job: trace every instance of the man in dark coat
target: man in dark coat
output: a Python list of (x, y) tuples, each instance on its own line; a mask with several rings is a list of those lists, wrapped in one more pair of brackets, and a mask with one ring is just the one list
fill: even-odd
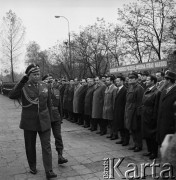
[(95, 84), (95, 89), (93, 94), (92, 109), (92, 127), (91, 131), (96, 131), (97, 129), (98, 122), (100, 127), (100, 132), (96, 132), (101, 135), (105, 135), (107, 133), (106, 131), (107, 121), (102, 119), (103, 113), (104, 98), (104, 94), (106, 87), (106, 85), (101, 81), (99, 77), (96, 77), (95, 80), (96, 86)]
[(84, 123), (84, 110), (85, 96), (87, 91), (88, 85), (87, 87), (87, 83), (85, 79), (82, 79), (81, 84), (81, 86), (79, 90), (77, 98), (78, 104), (78, 108), (77, 110), (79, 111), (77, 111), (79, 115), (78, 122), (77, 124), (79, 125), (83, 125)]
[(134, 143), (134, 146), (129, 148), (129, 150), (134, 150), (134, 152), (138, 152), (142, 150), (142, 143), (141, 124), (141, 106), (143, 94), (144, 90), (141, 85), (138, 84), (138, 76), (136, 72), (134, 72), (129, 74), (129, 81), (128, 83), (129, 85), (127, 93), (125, 111), (125, 125), (127, 129), (131, 131)]
[(62, 117), (65, 118), (67, 118), (65, 114), (64, 115), (63, 105), (63, 101), (64, 93), (66, 85), (66, 80), (64, 78), (61, 80), (61, 84), (59, 88), (61, 99), (61, 104), (62, 102), (61, 107), (61, 112), (60, 112)]
[(63, 110), (65, 117), (63, 118), (68, 119), (68, 100), (69, 86), (69, 82), (67, 82), (66, 81), (65, 86), (63, 97)]
[(158, 145), (156, 141), (156, 136), (157, 120), (158, 110), (160, 93), (156, 87), (157, 79), (155, 76), (151, 75), (149, 75), (146, 80), (146, 84), (147, 88), (145, 92), (144, 93), (142, 103), (142, 131), (143, 137), (146, 141), (148, 152), (143, 154), (145, 156), (149, 156), (149, 160), (150, 158), (151, 160), (157, 158), (158, 152)]
[(124, 85), (125, 81), (125, 78), (121, 75), (120, 75), (116, 77), (115, 83), (117, 87), (115, 99), (114, 108), (114, 113), (113, 111), (114, 117), (114, 124), (113, 122), (114, 132), (115, 130), (118, 134), (118, 130), (120, 132), (121, 140), (116, 142), (116, 144), (122, 144), (122, 146), (127, 146), (129, 143), (129, 137), (130, 139), (129, 131), (125, 128), (124, 123), (125, 110), (126, 98), (127, 89), (126, 88)]
[(67, 100), (68, 98), (68, 104), (67, 108), (69, 117), (68, 118), (69, 121), (73, 121), (73, 103), (74, 89), (74, 81), (72, 80), (70, 80), (69, 85), (68, 91), (68, 95)]
[(85, 122), (84, 123), (84, 127), (86, 128), (90, 127), (90, 126), (92, 123), (91, 117), (92, 111), (92, 107), (93, 95), (95, 87), (93, 86), (95, 85), (94, 80), (93, 78), (89, 78), (88, 81), (88, 88), (85, 96), (84, 105), (84, 118)]
[(32, 64), (27, 67), (25, 72), (26, 74), (22, 79), (13, 89), (8, 96), (12, 99), (21, 99), (22, 103), (22, 112), (21, 117), (20, 128), (24, 130), (25, 145), (27, 158), (31, 174), (37, 174), (36, 163), (36, 138), (38, 133), (41, 141), (43, 160), (43, 162), (47, 178), (53, 178), (58, 176), (52, 171), (52, 154), (50, 141), (51, 125), (51, 121), (49, 111), (51, 107), (50, 98), (49, 99), (50, 94), (48, 90), (48, 85), (40, 80), (40, 70), (38, 65)]
[(157, 127), (157, 140), (160, 146), (162, 142), (167, 134), (174, 134), (175, 130), (174, 110), (174, 103), (176, 100), (176, 86), (175, 82), (176, 78), (176, 73), (175, 73), (171, 71), (166, 71), (165, 74), (165, 89), (162, 91), (159, 104), (158, 120)]
[(56, 152), (57, 150), (58, 156), (58, 164), (68, 163), (67, 162), (69, 161), (63, 157), (63, 150), (64, 148), (61, 133), (61, 117), (59, 112), (60, 104), (61, 102), (59, 88), (58, 90), (57, 85), (53, 78), (51, 74), (46, 74), (42, 79), (42, 81), (47, 82), (49, 86), (49, 90), (51, 94), (50, 98), (51, 102), (51, 109), (50, 113), (51, 123), (52, 130), (55, 140)]

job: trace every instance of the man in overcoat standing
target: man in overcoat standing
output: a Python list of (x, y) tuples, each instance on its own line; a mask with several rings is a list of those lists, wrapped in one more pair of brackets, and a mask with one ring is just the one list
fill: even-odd
[(22, 103), (22, 112), (21, 117), (20, 128), (24, 130), (24, 134), (26, 153), (27, 158), (31, 174), (37, 174), (36, 163), (36, 137), (38, 132), (40, 138), (42, 149), (43, 162), (47, 178), (53, 178), (58, 176), (52, 171), (52, 154), (50, 141), (51, 127), (51, 121), (49, 111), (51, 105), (49, 97), (50, 95), (48, 89), (48, 85), (40, 80), (40, 70), (38, 65), (32, 64), (27, 67), (25, 72), (26, 74), (21, 80), (13, 89), (8, 96), (12, 99), (21, 99)]
[[(106, 77), (106, 87), (107, 85), (104, 96), (103, 114), (103, 120), (101, 121), (107, 121), (109, 125), (110, 129), (110, 135), (106, 137), (109, 138), (112, 140), (114, 140), (118, 138), (118, 134), (115, 130), (114, 132), (113, 124), (114, 118), (113, 119), (114, 103), (116, 94), (116, 90), (117, 88), (114, 83), (115, 77), (113, 75), (109, 75), (111, 76)], [(107, 131), (107, 129), (104, 130)], [(105, 128), (107, 128), (106, 126)]]
[(68, 118), (69, 121), (73, 121), (73, 103), (74, 89), (74, 81), (72, 80), (70, 80), (69, 85), (68, 94), (68, 98), (67, 96), (68, 100), (68, 104), (67, 108), (69, 117)]
[(124, 77), (121, 75), (120, 75), (116, 77), (115, 83), (117, 87), (115, 99), (114, 104), (114, 111), (113, 113), (114, 117), (113, 128), (114, 126), (114, 131), (116, 131), (116, 133), (120, 132), (121, 139), (120, 140), (115, 143), (117, 144), (122, 144), (122, 146), (127, 146), (129, 143), (129, 137), (130, 139), (129, 131), (125, 128), (124, 123), (125, 109), (126, 99), (127, 89), (124, 85), (125, 81), (125, 77)]
[(73, 102), (73, 106), (74, 120), (73, 122), (78, 123), (78, 122), (80, 115), (78, 112), (78, 99), (79, 93), (81, 86), (80, 81), (79, 83), (78, 78), (75, 78), (74, 81), (74, 93)]
[(138, 74), (135, 72), (133, 72), (129, 74), (129, 80), (128, 85), (129, 85), (127, 93), (125, 111), (125, 125), (127, 129), (131, 131), (133, 140), (134, 142), (134, 146), (129, 148), (129, 150), (134, 150), (134, 152), (138, 152), (142, 150), (142, 143), (141, 124), (141, 107), (144, 90), (140, 84), (139, 86), (138, 79)]
[(89, 78), (88, 83), (88, 88), (85, 96), (84, 105), (84, 118), (85, 122), (84, 123), (84, 127), (87, 128), (91, 126), (92, 129), (92, 122), (91, 118), (92, 112), (92, 107), (93, 95), (95, 87), (94, 88), (95, 83), (94, 85), (94, 80), (93, 78)]
[(103, 112), (104, 98), (104, 94), (106, 87), (106, 85), (101, 81), (99, 77), (96, 77), (95, 80), (96, 86), (95, 84), (95, 89), (93, 94), (92, 109), (92, 122), (93, 126), (91, 130), (94, 131), (98, 130), (97, 129), (98, 122), (100, 126), (100, 132), (97, 132), (101, 135), (105, 135), (107, 133), (106, 128), (107, 124), (106, 120), (103, 120)]
[(84, 109), (85, 97), (87, 90), (87, 83), (85, 79), (82, 79), (81, 83), (81, 87), (79, 89), (78, 95), (77, 97), (78, 107), (77, 111), (79, 115), (78, 123), (76, 124), (80, 125), (84, 125)]
[(176, 82), (175, 84), (176, 78), (176, 73), (175, 73), (171, 71), (166, 71), (165, 74), (165, 89), (162, 91), (159, 104), (158, 120), (157, 127), (157, 140), (160, 146), (162, 142), (167, 134), (174, 134), (175, 130), (175, 125), (174, 112), (175, 114), (174, 107), (174, 103), (176, 100)]
[(158, 109), (159, 103), (160, 91), (156, 88), (157, 79), (155, 76), (151, 75), (149, 75), (146, 80), (146, 84), (147, 88), (145, 92), (142, 100), (142, 133), (143, 137), (146, 141), (148, 152), (143, 154), (144, 156), (148, 156), (150, 160), (157, 158), (158, 152), (158, 145), (156, 141), (156, 137), (157, 121)]

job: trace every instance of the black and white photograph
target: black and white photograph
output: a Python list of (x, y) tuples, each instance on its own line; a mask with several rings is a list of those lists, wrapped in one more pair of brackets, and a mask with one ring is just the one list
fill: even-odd
[(176, 0), (31, 0), (0, 0), (0, 180), (99, 180), (112, 179), (116, 180), (131, 179), (161, 180), (166, 179), (171, 180), (176, 179)]

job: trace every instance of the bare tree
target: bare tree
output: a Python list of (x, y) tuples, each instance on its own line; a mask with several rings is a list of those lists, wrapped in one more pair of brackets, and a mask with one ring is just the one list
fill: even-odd
[(164, 47), (165, 45), (167, 49), (168, 48), (168, 44), (170, 40), (168, 37), (170, 24), (171, 24), (169, 17), (173, 15), (174, 11), (175, 4), (174, 0), (140, 0), (141, 7), (140, 7), (143, 12), (141, 23), (143, 27), (143, 33), (146, 39), (147, 45), (152, 48), (153, 51), (156, 55), (156, 59), (160, 60), (163, 59), (164, 55)]
[(2, 51), (4, 58), (9, 61), (5, 61), (7, 62), (10, 62), (10, 69), (12, 78), (12, 82), (14, 82), (14, 66), (15, 62), (21, 53), (21, 50), (23, 46), (23, 42), (25, 33), (25, 29), (20, 18), (18, 18), (16, 14), (10, 10), (7, 12), (5, 17), (3, 17), (3, 20), (1, 33)]

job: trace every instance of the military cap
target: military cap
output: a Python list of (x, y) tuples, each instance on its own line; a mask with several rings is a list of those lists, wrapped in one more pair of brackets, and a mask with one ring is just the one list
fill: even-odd
[(48, 74), (50, 73), (46, 74), (46, 75), (42, 77), (42, 81), (43, 81), (49, 77), (53, 78), (52, 77), (52, 74)]
[(169, 70), (168, 69), (165, 73), (165, 78), (167, 78), (171, 79), (176, 80), (176, 73), (173, 72)]
[(134, 72), (129, 73), (128, 77), (131, 78), (136, 78), (137, 80), (138, 76), (138, 73), (137, 73), (133, 71)]
[(32, 63), (34, 64), (30, 64), (26, 69), (25, 74), (29, 74), (28, 75), (32, 73), (35, 73), (40, 71), (39, 65)]

